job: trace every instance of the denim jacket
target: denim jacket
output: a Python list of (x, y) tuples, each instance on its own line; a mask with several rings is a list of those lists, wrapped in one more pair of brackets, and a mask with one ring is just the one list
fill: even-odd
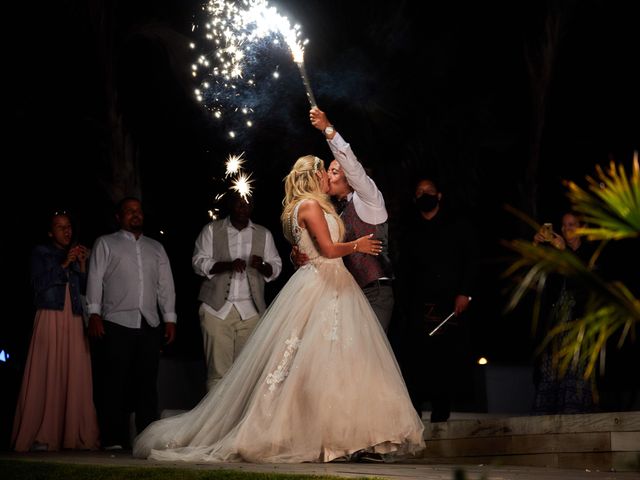
[(74, 262), (65, 270), (61, 265), (66, 257), (66, 251), (50, 244), (37, 246), (32, 252), (31, 261), (31, 280), (34, 291), (34, 302), (36, 309), (44, 309), (63, 310), (64, 306), (66, 285), (69, 285), (73, 314), (81, 315), (83, 310), (81, 297), (86, 291), (86, 273), (81, 273), (78, 263)]

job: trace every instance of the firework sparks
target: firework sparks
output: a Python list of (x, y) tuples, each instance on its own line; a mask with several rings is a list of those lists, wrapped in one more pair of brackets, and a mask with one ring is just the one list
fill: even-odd
[(236, 174), (240, 171), (245, 161), (243, 157), (244, 152), (239, 155), (228, 155), (225, 165), (226, 168), (225, 173), (225, 177)]
[[(230, 109), (241, 111), (247, 116), (253, 113), (249, 100), (244, 99), (251, 94), (243, 95), (256, 87), (256, 79), (254, 75), (245, 71), (254, 61), (255, 46), (269, 44), (278, 46), (282, 43), (287, 45), (299, 70), (310, 102), (314, 107), (315, 101), (304, 67), (304, 47), (309, 41), (300, 39), (301, 34), (299, 25), (292, 25), (287, 17), (279, 14), (275, 7), (270, 6), (267, 0), (210, 0), (202, 7), (207, 20), (202, 25), (193, 25), (193, 31), (202, 34), (203, 40), (201, 46), (193, 42), (189, 45), (192, 49), (206, 52), (198, 56), (196, 62), (191, 66), (193, 76), (200, 79), (199, 87), (195, 91), (195, 98), (210, 111), (214, 118), (222, 120)], [(254, 126), (253, 119), (245, 117), (242, 121), (244, 128)], [(227, 135), (231, 138), (236, 138), (236, 132), (230, 130)], [(277, 72), (273, 72), (272, 79), (277, 79)]]
[(307, 76), (303, 61), (297, 62), (296, 63), (299, 69), (301, 77), (306, 91), (307, 97), (311, 107), (316, 107), (317, 105), (314, 95), (311, 88), (310, 83)]
[(251, 183), (254, 181), (250, 178), (251, 174), (246, 175), (243, 171), (234, 179), (232, 184), (230, 188), (238, 193), (244, 200), (248, 202), (247, 197), (251, 196), (252, 190)]

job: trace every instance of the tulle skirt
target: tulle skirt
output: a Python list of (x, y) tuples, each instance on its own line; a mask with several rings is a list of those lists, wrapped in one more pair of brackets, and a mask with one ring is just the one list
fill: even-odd
[(326, 462), (362, 450), (378, 453), (402, 455), (424, 449), (423, 425), (410, 400), (398, 366), (386, 336), (361, 290), (340, 259), (326, 260), (322, 263), (310, 264), (299, 269), (287, 283), (265, 313), (232, 368), (216, 387), (191, 411), (154, 422), (137, 437), (134, 444), (134, 456), (173, 461), (208, 462)]

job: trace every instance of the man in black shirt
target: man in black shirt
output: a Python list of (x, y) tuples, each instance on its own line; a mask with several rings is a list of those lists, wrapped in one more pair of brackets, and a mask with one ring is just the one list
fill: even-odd
[[(466, 381), (471, 366), (466, 345), (465, 313), (471, 301), (475, 276), (475, 233), (469, 221), (453, 215), (441, 206), (442, 195), (433, 179), (423, 178), (417, 181), (414, 198), (417, 211), (406, 225), (400, 250), (401, 254), (400, 264), (407, 319), (405, 361), (403, 366), (407, 386), (415, 407), (421, 415), (423, 402), (429, 400), (431, 404), (431, 422), (446, 421), (450, 415), (454, 381)], [(453, 313), (452, 317), (431, 335), (429, 334)]]

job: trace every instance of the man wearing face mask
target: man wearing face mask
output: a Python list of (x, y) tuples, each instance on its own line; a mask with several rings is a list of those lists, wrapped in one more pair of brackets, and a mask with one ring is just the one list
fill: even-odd
[[(414, 196), (416, 213), (406, 226), (406, 234), (401, 242), (400, 271), (407, 319), (405, 377), (414, 406), (421, 415), (424, 402), (429, 401), (431, 405), (431, 422), (446, 421), (450, 415), (452, 398), (456, 386), (453, 382), (465, 378), (465, 373), (470, 374), (470, 357), (467, 361), (465, 315), (472, 297), (475, 274), (474, 231), (470, 223), (443, 208), (443, 195), (433, 179), (423, 177), (417, 181)], [(455, 314), (431, 336), (429, 335), (451, 312)]]

